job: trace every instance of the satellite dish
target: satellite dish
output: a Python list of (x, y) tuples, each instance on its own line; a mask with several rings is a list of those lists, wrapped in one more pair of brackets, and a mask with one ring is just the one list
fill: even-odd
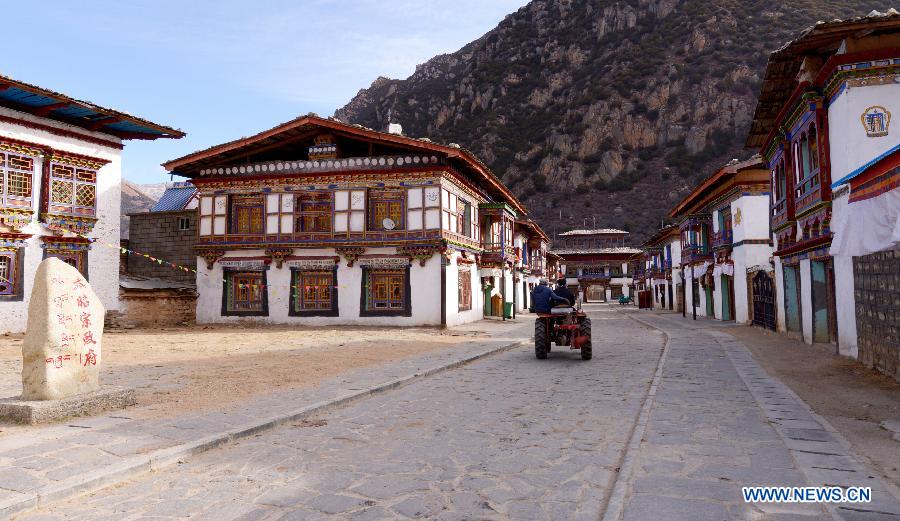
[(395, 228), (396, 224), (393, 220), (389, 218), (385, 218), (382, 222), (383, 228), (386, 230), (392, 230)]

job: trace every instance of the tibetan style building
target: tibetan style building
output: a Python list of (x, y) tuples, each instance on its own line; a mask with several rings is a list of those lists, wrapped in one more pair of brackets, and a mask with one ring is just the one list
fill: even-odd
[(197, 253), (198, 323), (250, 320), (273, 323), (415, 325), (452, 325), (480, 319), (485, 315), (509, 316), (526, 307), (527, 286), (545, 270), (547, 237), (534, 222), (524, 220), (525, 208), (482, 162), (464, 149), (308, 115), (293, 120), (256, 135), (209, 148), (164, 164), (173, 174), (190, 178), (199, 198)]
[(662, 228), (647, 241), (642, 247), (644, 252), (639, 266), (635, 271), (635, 282), (642, 290), (651, 292), (650, 304), (653, 309), (681, 311), (683, 306), (681, 295), (683, 281), (681, 277), (681, 249), (680, 230), (677, 225), (670, 225)]
[[(74, 99), (59, 93), (0, 76), (0, 314), (3, 318), (0, 333), (25, 331), (32, 283), (37, 266), (45, 258), (56, 257), (75, 267), (88, 279), (107, 310), (118, 310), (119, 236), (120, 232), (121, 154), (126, 140), (137, 139), (181, 138), (184, 133), (127, 114)], [(91, 245), (96, 241), (114, 246)]]
[(554, 243), (553, 253), (559, 256), (560, 269), (565, 275), (568, 286), (575, 286), (581, 293), (584, 302), (599, 302), (615, 299), (622, 295), (630, 296), (633, 281), (630, 260), (633, 255), (640, 254), (641, 250), (626, 245), (629, 232), (615, 229), (595, 229), (593, 230), (573, 230), (559, 234), (558, 238)]
[(900, 113), (900, 15), (892, 9), (886, 13), (872, 12), (868, 16), (845, 21), (837, 20), (815, 25), (770, 55), (747, 145), (761, 151), (770, 169), (772, 197), (770, 215), (775, 244), (775, 278), (777, 285), (777, 321), (779, 330), (791, 332), (807, 342), (835, 343), (840, 353), (853, 357), (896, 377), (900, 377), (900, 333), (896, 320), (900, 315), (894, 282), (900, 272), (896, 165), (892, 160), (900, 142), (895, 120)]
[[(769, 193), (769, 173), (760, 156), (744, 161), (733, 161), (707, 178), (670, 211), (669, 216), (679, 225), (680, 279), (685, 280), (676, 296), (682, 303), (681, 308), (685, 314), (703, 316), (745, 324), (753, 323), (775, 330), (774, 289), (770, 260), (772, 253), (768, 219)], [(651, 242), (648, 251), (658, 266), (665, 254), (659, 242)], [(664, 233), (659, 240), (671, 235)]]

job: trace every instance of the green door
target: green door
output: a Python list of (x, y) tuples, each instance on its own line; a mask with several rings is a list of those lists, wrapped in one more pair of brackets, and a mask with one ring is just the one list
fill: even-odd
[(818, 260), (811, 262), (811, 278), (813, 326), (813, 341), (826, 343), (831, 341), (829, 328), (828, 283), (826, 275), (826, 263)]
[(731, 312), (731, 290), (730, 277), (726, 275), (721, 275), (720, 288), (722, 295), (722, 321), (729, 321), (734, 319)]
[(714, 316), (714, 302), (713, 297), (714, 293), (714, 289), (712, 285), (705, 286), (706, 315), (711, 318), (715, 317)]
[(783, 266), (784, 290), (785, 316), (786, 327), (788, 331), (802, 333), (801, 328), (800, 303), (799, 304), (800, 284), (798, 269), (796, 266)]

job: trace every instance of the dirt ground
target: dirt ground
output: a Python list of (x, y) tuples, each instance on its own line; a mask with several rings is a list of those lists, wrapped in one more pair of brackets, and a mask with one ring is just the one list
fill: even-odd
[(853, 360), (835, 355), (833, 346), (815, 345), (811, 346), (785, 336), (750, 327), (737, 327), (725, 329), (744, 343), (764, 368), (772, 375), (780, 379), (805, 401), (814, 411), (825, 418), (850, 442), (855, 453), (868, 459), (872, 465), (896, 485), (900, 487), (900, 443), (892, 439), (892, 433), (879, 426), (883, 420), (900, 420), (900, 382), (872, 370)]
[[(231, 326), (216, 325), (155, 329), (140, 329), (105, 333), (103, 338), (104, 384), (135, 386), (140, 409), (131, 409), (147, 415), (161, 417), (179, 414), (187, 411), (221, 407), (236, 404), (255, 396), (280, 390), (312, 387), (325, 379), (353, 370), (453, 347), (462, 342), (487, 338), (479, 331), (461, 331), (424, 328), (322, 327), (318, 328)], [(12, 396), (21, 393), (21, 335), (0, 336), (0, 396)]]

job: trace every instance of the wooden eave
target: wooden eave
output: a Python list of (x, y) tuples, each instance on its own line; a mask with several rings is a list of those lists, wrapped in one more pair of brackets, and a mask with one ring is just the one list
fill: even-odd
[(305, 115), (254, 135), (198, 151), (162, 164), (166, 170), (185, 177), (193, 178), (198, 176), (201, 169), (235, 163), (252, 154), (257, 154), (309, 138), (319, 133), (324, 129), (337, 137), (372, 143), (378, 145), (392, 146), (411, 151), (427, 151), (441, 156), (457, 163), (476, 175), (488, 184), (494, 193), (498, 194), (520, 214), (528, 213), (524, 206), (489, 169), (470, 152), (464, 149), (446, 146), (419, 139), (374, 130), (312, 115)]
[[(768, 184), (768, 170), (765, 170), (765, 164), (761, 156), (756, 155), (745, 161), (729, 164), (713, 173), (698, 185), (668, 213), (668, 217), (675, 218), (686, 214), (695, 213), (708, 202), (745, 179), (749, 182), (756, 182), (751, 179), (753, 176), (745, 173), (758, 170), (762, 173), (756, 174), (763, 177)], [(733, 179), (736, 174), (741, 174), (738, 180)]]
[(847, 21), (835, 21), (817, 24), (807, 29), (796, 39), (770, 54), (762, 82), (754, 115), (745, 145), (748, 148), (761, 149), (775, 129), (779, 114), (793, 94), (797, 86), (797, 75), (804, 57), (808, 55), (817, 55), (823, 58), (823, 62), (827, 62), (829, 57), (835, 53), (844, 39), (865, 33), (866, 35), (884, 31), (896, 31), (900, 26), (900, 15), (889, 14), (881, 16), (862, 17)]

